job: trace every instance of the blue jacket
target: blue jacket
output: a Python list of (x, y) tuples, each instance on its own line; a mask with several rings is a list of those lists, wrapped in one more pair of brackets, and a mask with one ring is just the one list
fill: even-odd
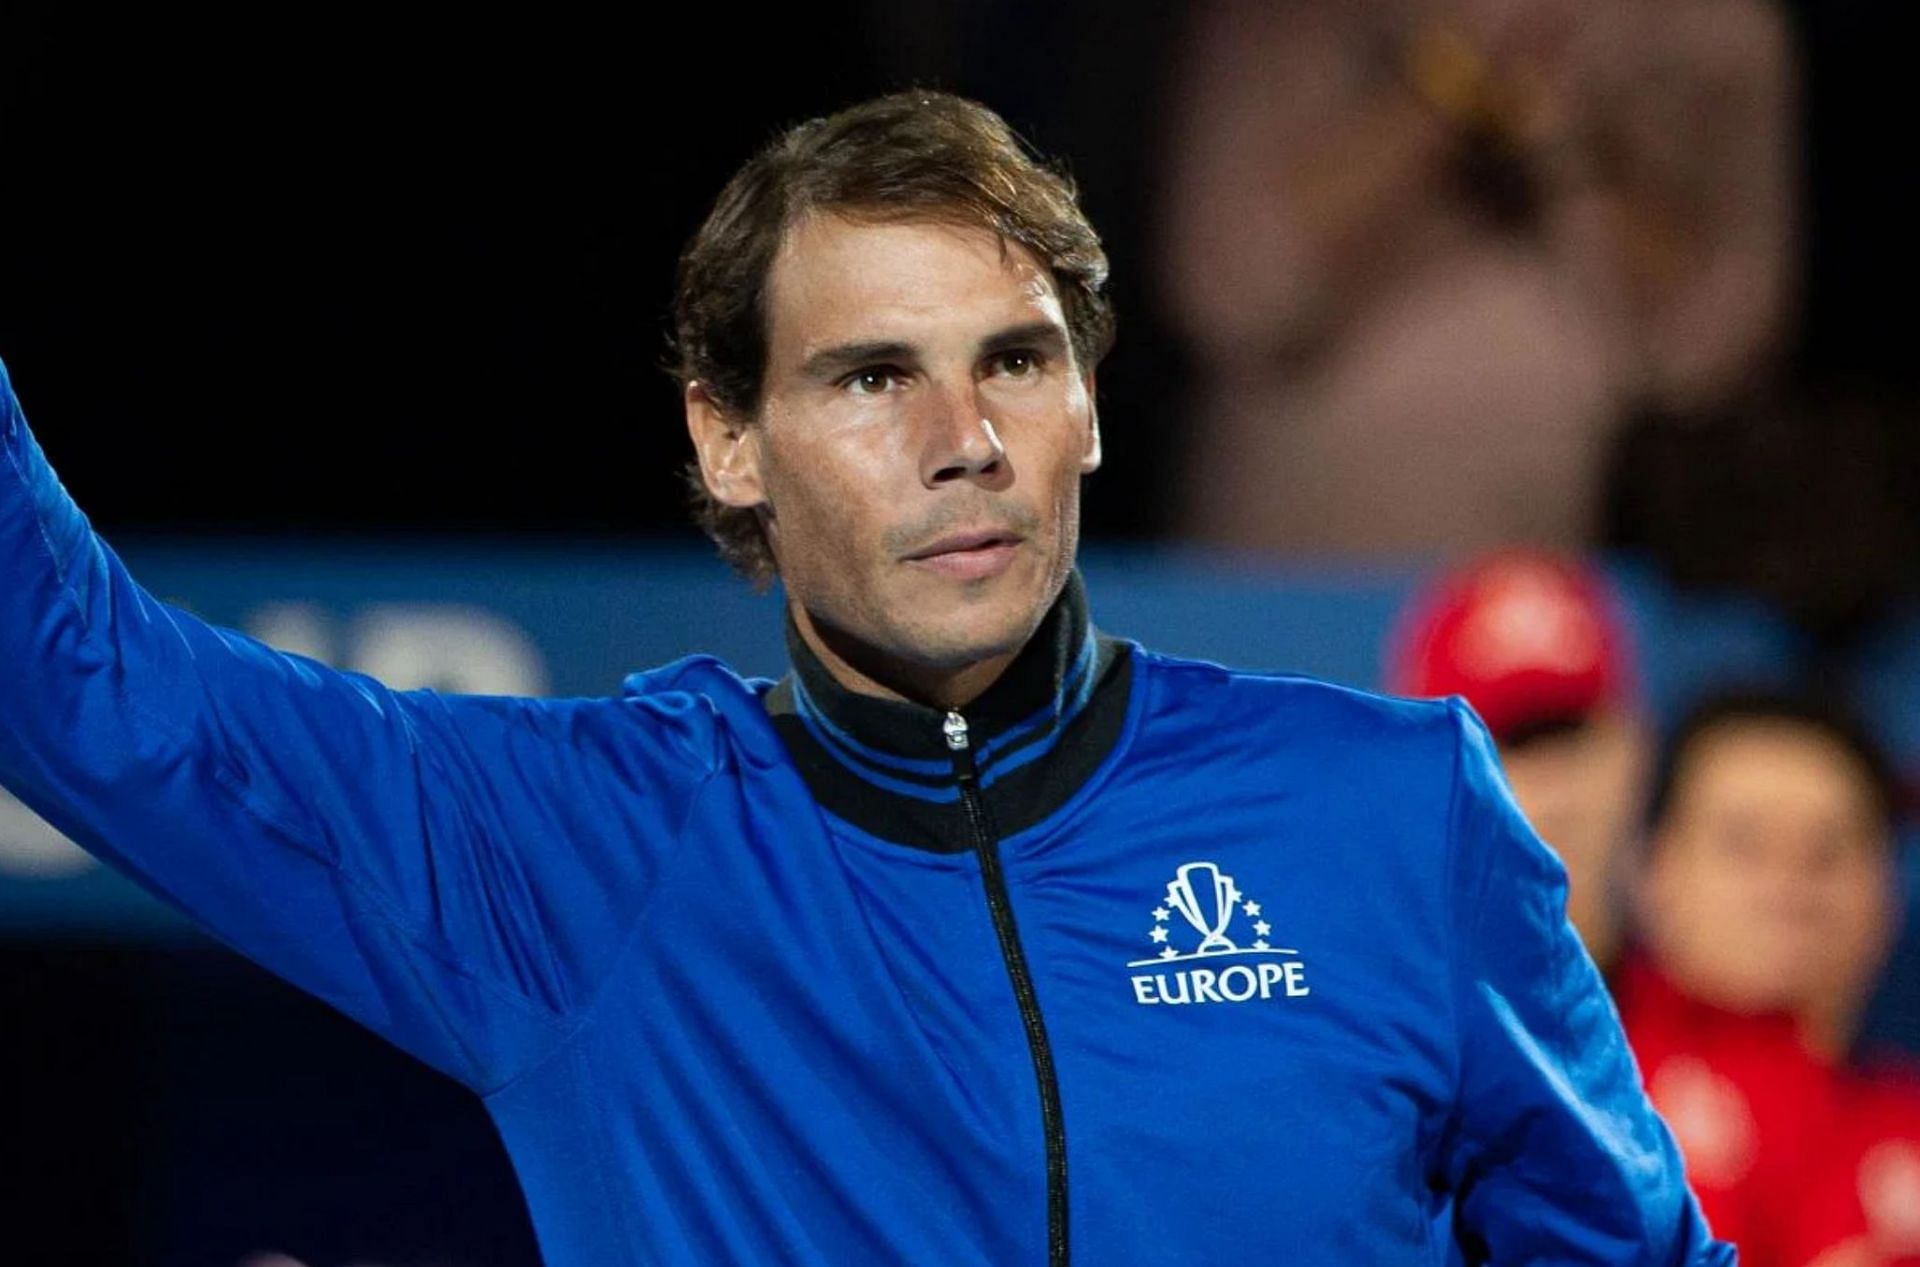
[(397, 692), (200, 623), (140, 590), (55, 481), (0, 372), (0, 781), (47, 818), (243, 952), (476, 1090), (500, 1127), (552, 1267), (622, 1264), (1339, 1264), (1722, 1264), (1734, 1256), (1704, 1231), (1669, 1133), (1649, 1108), (1603, 986), (1563, 917), (1564, 872), (1515, 811), (1485, 731), (1459, 702), (1421, 703), (1173, 659), (1093, 635), (1076, 583), (1008, 675), (962, 716), (847, 695), (803, 652), (784, 682), (746, 681), (706, 657), (633, 676), (618, 699), (538, 700)]

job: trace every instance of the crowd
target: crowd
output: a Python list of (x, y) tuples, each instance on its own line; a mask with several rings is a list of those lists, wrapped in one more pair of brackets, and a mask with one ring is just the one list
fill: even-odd
[(1597, 570), (1550, 553), (1504, 550), (1441, 577), (1405, 614), (1385, 676), (1389, 689), (1414, 695), (1464, 694), (1494, 732), (1517, 801), (1569, 870), (1568, 914), (1609, 981), (1649, 1093), (1680, 1141), (1693, 1187), (1717, 1233), (1739, 1244), (1743, 1263), (1769, 1267), (1868, 1267), (1920, 1263), (1920, 1067), (1890, 1053), (1861, 1049), (1859, 1026), (1901, 916), (1896, 864), (1903, 793), (1879, 744), (1837, 701), (1816, 694), (1729, 685), (1706, 693), (1658, 739), (1637, 686), (1639, 671), (1621, 605)]
[[(1158, 249), (1167, 314), (1200, 369), (1178, 527), (1189, 540), (1275, 558), (1436, 565), (1439, 575), (1404, 614), (1382, 680), (1391, 692), (1466, 696), (1495, 733), (1516, 799), (1568, 868), (1568, 914), (1609, 981), (1651, 1095), (1676, 1132), (1712, 1226), (1759, 1267), (1839, 1267), (1920, 1262), (1920, 1071), (1862, 1042), (1862, 1018), (1903, 918), (1898, 860), (1909, 809), (1898, 769), (1866, 722), (1876, 701), (1857, 694), (1859, 647), (1892, 627), (1913, 591), (1920, 546), (1920, 431), (1894, 395), (1869, 381), (1832, 382), (1804, 357), (1810, 169), (1801, 24), (1780, 0), (1630, 0), (1597, 8), (1570, 0), (1213, 0), (1197, 9), (1176, 72)], [(1711, 682), (1674, 715), (1655, 716), (1623, 604), (1590, 560), (1606, 549), (1636, 552), (1677, 585), (1749, 594), (1786, 619), (1802, 640), (1800, 685)]]

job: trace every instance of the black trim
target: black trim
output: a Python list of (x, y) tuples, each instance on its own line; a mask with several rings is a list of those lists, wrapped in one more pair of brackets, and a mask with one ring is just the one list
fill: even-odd
[[(1026, 648), (997, 683), (965, 709), (976, 750), (989, 754), (980, 763), (980, 793), (1004, 835), (1022, 832), (1059, 810), (1104, 761), (1124, 729), (1132, 672), (1128, 645), (1091, 630), (1083, 586), (1076, 573)], [(794, 670), (770, 691), (765, 701), (777, 731), (818, 802), (830, 813), (883, 840), (934, 852), (965, 853), (969, 821), (955, 789), (942, 736), (941, 711), (915, 704), (858, 695), (839, 685), (789, 624), (788, 641)]]

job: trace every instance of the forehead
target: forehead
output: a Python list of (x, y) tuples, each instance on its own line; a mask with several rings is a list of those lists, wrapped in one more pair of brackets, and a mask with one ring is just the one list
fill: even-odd
[(1869, 773), (1844, 745), (1814, 729), (1788, 722), (1744, 721), (1715, 726), (1697, 737), (1683, 760), (1679, 793), (1699, 807), (1747, 807), (1782, 816), (1874, 814), (1875, 794)]
[(869, 221), (816, 212), (800, 219), (786, 231), (768, 278), (769, 350), (774, 361), (847, 342), (890, 341), (924, 344), (949, 339), (967, 340), (1006, 326), (1044, 320), (1065, 327), (1063, 310), (1050, 271), (1027, 249), (982, 227), (921, 220)]

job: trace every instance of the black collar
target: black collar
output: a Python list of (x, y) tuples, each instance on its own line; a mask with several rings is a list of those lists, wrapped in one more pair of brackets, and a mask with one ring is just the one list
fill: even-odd
[[(1131, 673), (1125, 645), (1091, 629), (1083, 583), (1075, 572), (1029, 643), (994, 684), (962, 712), (968, 723), (982, 795), (998, 833), (1011, 834), (1037, 823), (1063, 805), (1112, 749), (1124, 722)], [(947, 853), (971, 847), (941, 709), (856, 694), (841, 686), (806, 645), (789, 619), (787, 636), (793, 671), (768, 694), (766, 707), (808, 785), (824, 808), (869, 833), (900, 843)]]

